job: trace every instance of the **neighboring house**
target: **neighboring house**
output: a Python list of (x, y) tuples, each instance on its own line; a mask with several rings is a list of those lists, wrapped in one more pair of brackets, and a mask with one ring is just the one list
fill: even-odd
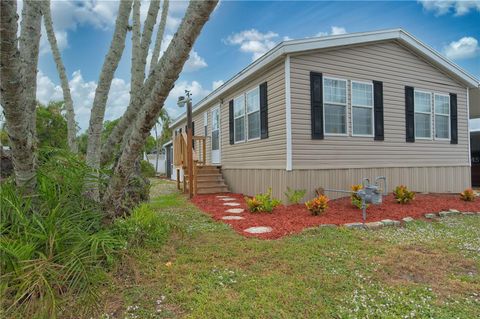
[(476, 88), (474, 89), (470, 89), (469, 99), (470, 105), (470, 118), (473, 125), (474, 122), (476, 123), (475, 127), (470, 127), (470, 137), (472, 166), (471, 170), (472, 174), (472, 186), (476, 187), (480, 187), (480, 88)]
[[(468, 89), (480, 85), (477, 80), (405, 31), (395, 29), (389, 30), (296, 40), (282, 42), (195, 105), (193, 112), (195, 136), (207, 136), (207, 163), (221, 165), (222, 174), (231, 191), (252, 195), (272, 188), (275, 196), (282, 197), (287, 187), (307, 190), (307, 197), (313, 197), (317, 187), (345, 189), (367, 177), (372, 179), (382, 174), (387, 177), (390, 192), (395, 185), (404, 184), (418, 192), (459, 192), (471, 185), (468, 122)], [(185, 129), (185, 114), (172, 124), (174, 135)], [(332, 198), (340, 194), (329, 193)]]

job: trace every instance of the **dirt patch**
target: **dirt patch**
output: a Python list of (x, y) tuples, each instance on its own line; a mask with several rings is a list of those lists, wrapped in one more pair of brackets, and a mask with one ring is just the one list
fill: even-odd
[[(249, 212), (242, 194), (228, 194), (229, 197), (235, 198), (236, 202), (241, 204), (235, 208), (244, 208), (245, 212), (240, 214), (245, 220), (221, 220), (222, 217), (229, 215), (226, 210), (232, 207), (224, 206), (217, 196), (222, 194), (196, 195), (191, 201), (199, 208), (214, 218), (230, 225), (239, 233), (245, 236), (267, 239), (274, 239), (299, 232), (306, 228), (326, 224), (333, 224), (338, 225), (362, 221), (362, 211), (352, 206), (349, 198), (343, 198), (330, 201), (328, 210), (322, 215), (314, 216), (302, 205), (279, 206), (271, 213), (259, 213), (253, 214)], [(367, 210), (367, 223), (387, 219), (399, 220), (408, 216), (416, 219), (423, 218), (424, 214), (434, 212), (451, 209), (457, 209), (461, 211), (480, 211), (480, 199), (473, 202), (465, 202), (460, 200), (458, 195), (422, 194), (417, 194), (415, 200), (409, 204), (403, 205), (396, 203), (393, 195), (384, 196), (384, 202), (380, 205), (371, 205)], [(256, 226), (265, 226), (273, 228), (272, 232), (261, 234), (254, 234), (244, 233), (245, 229)]]
[(411, 283), (427, 285), (433, 289), (436, 294), (443, 296), (447, 296), (453, 294), (463, 294), (480, 290), (480, 283), (462, 281), (458, 277), (465, 276), (475, 277), (479, 270), (473, 260), (466, 259), (462, 256), (431, 250), (416, 246), (411, 245), (392, 248), (384, 257), (377, 257), (377, 261), (380, 265), (379, 270), (376, 274), (380, 280), (395, 285), (400, 284), (402, 285)]

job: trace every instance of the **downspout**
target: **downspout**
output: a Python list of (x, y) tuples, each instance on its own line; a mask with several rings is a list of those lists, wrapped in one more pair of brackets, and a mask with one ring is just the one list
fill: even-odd
[(471, 142), (470, 123), (470, 111), (469, 92), (469, 88), (467, 87), (466, 91), (467, 95), (466, 99), (467, 109), (467, 125), (468, 141), (468, 145), (469, 163), (470, 168), (471, 166)]
[(285, 95), (286, 117), (286, 171), (292, 171), (292, 129), (291, 124), (292, 126), (291, 115), (291, 84), (290, 79), (291, 81), (290, 70), (290, 55), (286, 55), (285, 62)]

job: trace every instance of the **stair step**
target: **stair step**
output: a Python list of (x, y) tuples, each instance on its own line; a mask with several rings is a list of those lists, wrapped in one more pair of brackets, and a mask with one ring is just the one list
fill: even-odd
[(223, 186), (227, 187), (223, 180), (219, 180), (215, 181), (197, 181), (197, 188), (214, 187), (223, 187)]
[(207, 187), (197, 188), (197, 193), (200, 194), (207, 194), (220, 193), (224, 193), (229, 192), (227, 185), (222, 187)]

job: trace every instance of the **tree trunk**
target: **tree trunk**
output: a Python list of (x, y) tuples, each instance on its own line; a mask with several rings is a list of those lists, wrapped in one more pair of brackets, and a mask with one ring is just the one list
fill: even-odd
[[(139, 50), (135, 50), (135, 48), (132, 44), (132, 73), (130, 99), (127, 109), (103, 146), (101, 156), (101, 163), (104, 164), (111, 158), (115, 146), (122, 142), (125, 136), (129, 136), (131, 123), (133, 123), (143, 104), (145, 97), (152, 89), (154, 84), (153, 80), (147, 80), (144, 84), (145, 76), (145, 69), (149, 46), (150, 48), (151, 38), (159, 9), (159, 1), (151, 1), (147, 17), (145, 22)], [(167, 10), (164, 3), (159, 30), (162, 24), (165, 24), (163, 16), (168, 10), (168, 0), (166, 0), (167, 4)], [(157, 46), (159, 38), (157, 33)], [(134, 63), (134, 55), (137, 59)]]
[(52, 53), (60, 79), (66, 109), (68, 145), (70, 149), (73, 153), (77, 153), (78, 150), (76, 140), (76, 126), (74, 108), (68, 81), (64, 65), (58, 47), (56, 37), (54, 32), (49, 0), (45, 0), (43, 11), (45, 30), (46, 28), (47, 37), (50, 44)]
[[(113, 38), (108, 52), (101, 70), (100, 76), (96, 90), (90, 117), (88, 133), (88, 141), (86, 159), (88, 165), (94, 169), (100, 169), (101, 136), (107, 99), (113, 77), (122, 55), (125, 45), (125, 40), (128, 29), (128, 22), (133, 0), (124, 0), (120, 2)], [(97, 201), (99, 198), (98, 184), (94, 183), (89, 185), (88, 193)]]
[(160, 60), (158, 68), (159, 73), (153, 90), (147, 99), (145, 104), (137, 118), (133, 127), (132, 133), (125, 148), (123, 150), (115, 169), (104, 197), (104, 204), (108, 212), (110, 218), (117, 216), (121, 211), (125, 188), (128, 180), (131, 174), (134, 163), (159, 115), (165, 100), (175, 83), (188, 57), (194, 43), (215, 7), (218, 1), (191, 1), (181, 24), (164, 54)]
[(161, 45), (163, 40), (166, 23), (168, 15), (169, 1), (170, 0), (164, 0), (162, 10), (161, 18), (159, 26), (157, 31), (157, 35), (154, 49), (152, 55), (149, 72), (151, 72), (157, 64), (158, 62), (159, 56), (161, 49)]
[(24, 187), (26, 192), (32, 192), (35, 186), (35, 134), (35, 110), (36, 80), (41, 19), (40, 2), (30, 1), (25, 1), (22, 14), (22, 25), (20, 46), (25, 52), (19, 52), (17, 36), (18, 20), (16, 1), (5, 1), (0, 1), (0, 37), (1, 41), (0, 52), (0, 85), (1, 99), (4, 110), (7, 130), (11, 144), (14, 169), (16, 184), (20, 187)]

